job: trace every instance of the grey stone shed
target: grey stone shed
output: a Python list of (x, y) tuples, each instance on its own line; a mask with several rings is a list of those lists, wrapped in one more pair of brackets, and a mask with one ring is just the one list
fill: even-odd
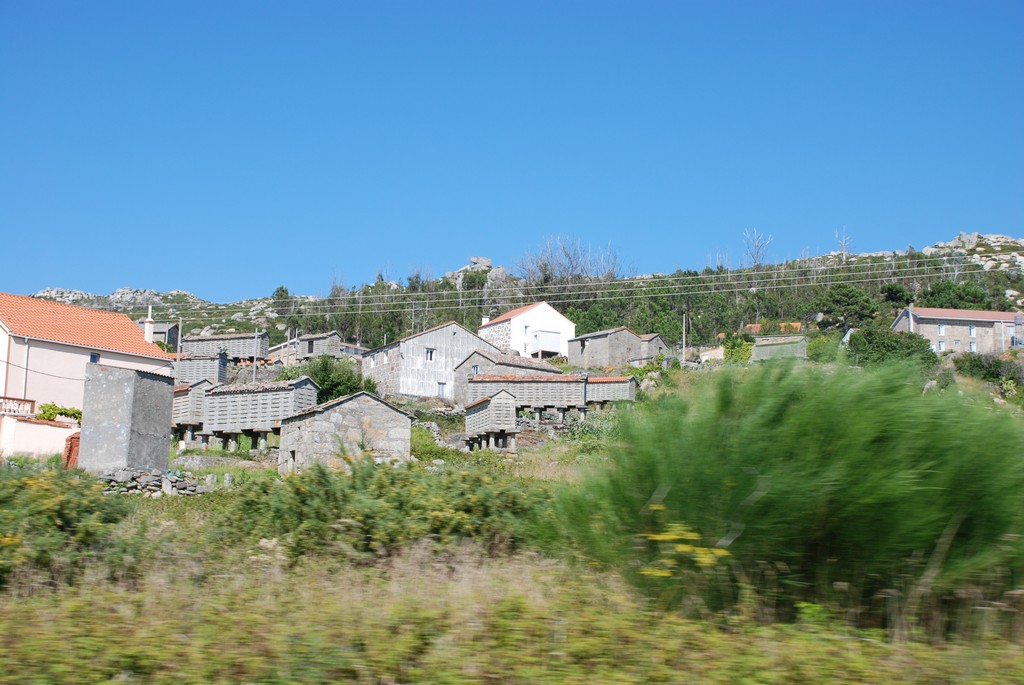
[(622, 368), (628, 366), (641, 366), (667, 351), (667, 346), (658, 334), (638, 334), (624, 325), (616, 328), (598, 331), (579, 336), (569, 341), (568, 361), (571, 365), (581, 368)]
[(206, 410), (206, 396), (208, 391), (220, 385), (207, 379), (203, 379), (191, 384), (181, 384), (174, 387), (172, 411), (172, 424), (175, 429), (184, 433), (186, 440), (192, 440), (196, 432), (202, 431)]
[(173, 380), (168, 376), (88, 362), (85, 369), (83, 415), (78, 467), (93, 473), (105, 473), (123, 469), (154, 470), (163, 471), (167, 469), (171, 442)]
[(228, 369), (228, 360), (226, 352), (222, 351), (216, 355), (211, 356), (183, 357), (173, 363), (175, 381), (180, 384), (191, 384), (203, 379), (207, 379), (215, 383), (223, 383), (227, 381)]
[(364, 391), (330, 401), (308, 409), (282, 421), (278, 469), (284, 475), (320, 462), (328, 467), (344, 468), (347, 464), (346, 458), (358, 458), (368, 454), (406, 461), (410, 456), (412, 416), (371, 393)]

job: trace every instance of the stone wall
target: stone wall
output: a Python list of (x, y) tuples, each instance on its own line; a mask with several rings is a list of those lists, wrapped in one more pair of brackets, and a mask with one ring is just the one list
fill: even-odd
[(358, 394), (327, 403), (297, 416), (286, 419), (282, 424), (279, 458), (279, 472), (286, 473), (318, 463), (339, 467), (347, 463), (344, 457), (357, 458), (367, 454), (404, 460), (409, 458), (411, 441), (411, 417), (369, 393)]
[(482, 327), (478, 330), (478, 335), (485, 340), (489, 342), (501, 351), (506, 353), (511, 351), (511, 321), (504, 321), (499, 323)]
[(91, 472), (100, 473), (120, 469), (167, 470), (171, 440), (173, 381), (167, 376), (91, 363), (86, 366), (82, 425), (79, 458), (79, 467)]

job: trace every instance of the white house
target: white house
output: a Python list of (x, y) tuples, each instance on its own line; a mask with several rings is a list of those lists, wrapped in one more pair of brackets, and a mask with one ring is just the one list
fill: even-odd
[(569, 340), (575, 338), (576, 325), (546, 302), (540, 302), (515, 309), (491, 320), (485, 320), (477, 331), (480, 336), (504, 352), (517, 354), (528, 357), (539, 357), (568, 356)]
[(76, 306), (0, 292), (0, 400), (34, 402), (38, 404), (52, 402), (65, 407), (81, 408), (83, 403), (86, 363), (95, 362), (110, 366), (170, 375), (173, 357), (145, 339), (144, 333), (128, 315)]

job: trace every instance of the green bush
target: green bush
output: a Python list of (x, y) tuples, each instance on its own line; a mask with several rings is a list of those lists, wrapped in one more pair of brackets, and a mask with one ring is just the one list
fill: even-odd
[[(917, 369), (837, 370), (771, 365), (744, 374), (723, 372), (701, 398), (671, 398), (623, 422), (621, 445), (610, 454), (610, 466), (560, 498), (558, 518), (584, 558), (613, 565), (667, 605), (691, 600), (690, 606), (724, 609), (738, 605), (743, 587), (752, 587), (786, 612), (798, 601), (838, 602), (834, 588), (847, 587), (842, 599), (860, 608), (877, 605), (876, 593), (896, 589), (902, 594), (965, 587), (983, 579), (997, 587), (1001, 569), (1022, 570), (1019, 538), (1024, 501), (1024, 465), (1015, 449), (1024, 439), (1022, 428), (1008, 415), (970, 404), (952, 393), (922, 393)], [(687, 572), (652, 573), (666, 556), (666, 544), (673, 555), (682, 548)], [(718, 547), (730, 556), (702, 566), (700, 555)]]
[(838, 357), (840, 340), (836, 337), (827, 335), (823, 335), (814, 338), (807, 343), (807, 358), (812, 361), (824, 363), (831, 363), (836, 361)]
[(76, 420), (80, 425), (82, 418), (82, 410), (75, 408), (63, 407), (51, 402), (41, 404), (37, 413), (36, 418), (43, 420), (55, 420), (58, 416), (62, 416)]
[(434, 474), (416, 466), (376, 466), (370, 459), (354, 462), (351, 473), (333, 473), (319, 466), (280, 481), (255, 482), (239, 490), (235, 505), (229, 509), (217, 535), (247, 534), (254, 538), (279, 539), (292, 559), (314, 552), (331, 552), (357, 559), (391, 554), (396, 549), (422, 539), (431, 539), (444, 546), (468, 538), (494, 552), (519, 548), (530, 521), (548, 509), (549, 494), (542, 486), (483, 470), (443, 470)]
[(870, 326), (852, 333), (849, 340), (849, 354), (853, 363), (866, 366), (901, 362), (916, 364), (924, 368), (934, 367), (938, 362), (938, 358), (930, 348), (930, 342), (925, 338), (915, 333), (899, 332), (880, 326)]
[(130, 511), (126, 498), (102, 496), (102, 487), (96, 480), (76, 471), (70, 472), (52, 469), (0, 468), (0, 588), (12, 573), (23, 570), (41, 571), (55, 581), (70, 582), (88, 559), (96, 557), (110, 542), (114, 525)]

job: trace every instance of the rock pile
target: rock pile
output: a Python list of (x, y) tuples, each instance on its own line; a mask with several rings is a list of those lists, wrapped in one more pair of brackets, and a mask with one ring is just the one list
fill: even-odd
[[(183, 471), (141, 471), (124, 469), (99, 476), (98, 480), (105, 483), (104, 494), (140, 494), (146, 497), (158, 498), (164, 496), (188, 496), (208, 493), (217, 490), (217, 476), (212, 474), (207, 476), (202, 485), (191, 472)], [(232, 474), (225, 474), (223, 487), (232, 487)]]

